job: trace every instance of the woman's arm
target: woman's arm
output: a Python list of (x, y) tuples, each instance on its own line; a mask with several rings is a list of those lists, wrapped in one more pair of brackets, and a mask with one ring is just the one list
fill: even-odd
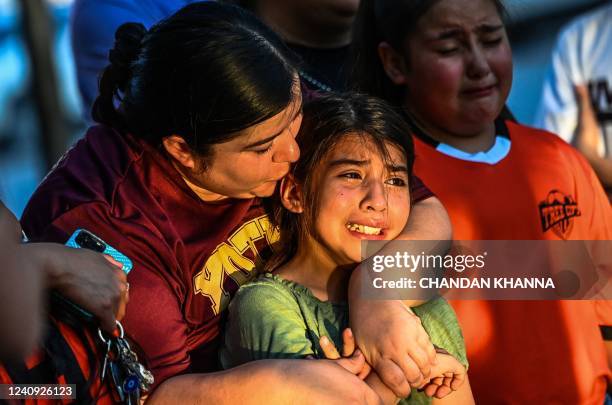
[(323, 404), (340, 405), (352, 403), (359, 404), (373, 404), (380, 405), (380, 398), (367, 384), (338, 365), (325, 361), (301, 360), (264, 360), (248, 363), (238, 367), (216, 373), (204, 374), (189, 374), (174, 377), (164, 382), (148, 399), (147, 403), (156, 404), (174, 403), (189, 404), (239, 404), (243, 405), (254, 404)]
[(450, 219), (446, 210), (440, 200), (436, 197), (431, 197), (414, 204), (412, 208), (408, 223), (401, 235), (395, 239), (408, 240), (448, 240), (452, 239), (452, 227)]
[[(410, 391), (410, 386), (417, 387), (429, 376), (431, 367), (435, 360), (435, 351), (427, 334), (422, 327), (419, 318), (405, 307), (419, 305), (423, 301), (367, 300), (362, 295), (362, 283), (371, 276), (364, 265), (359, 265), (352, 274), (349, 287), (350, 323), (359, 346), (366, 358), (386, 385), (399, 397), (406, 397)], [(452, 233), (449, 217), (438, 198), (431, 197), (414, 205), (408, 224), (398, 239), (409, 241), (435, 240), (440, 241), (450, 240)], [(437, 243), (438, 252), (430, 252), (444, 254), (450, 243)], [(394, 254), (396, 250), (392, 247), (385, 247), (376, 254)]]

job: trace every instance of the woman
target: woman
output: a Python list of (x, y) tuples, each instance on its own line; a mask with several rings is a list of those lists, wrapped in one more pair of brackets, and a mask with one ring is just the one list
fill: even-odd
[[(204, 398), (215, 403), (251, 400), (286, 401), (300, 392), (304, 397), (325, 401), (376, 401), (376, 395), (356, 377), (339, 368), (305, 362), (261, 362), (217, 374), (216, 358), (220, 318), (237, 287), (253, 276), (256, 262), (266, 258), (268, 247), (277, 237), (262, 209), (260, 197), (267, 197), (300, 154), (294, 139), (301, 122), (301, 98), (298, 77), (288, 52), (276, 35), (248, 13), (236, 7), (210, 2), (189, 5), (147, 31), (139, 24), (126, 24), (118, 30), (109, 65), (100, 79), (100, 94), (94, 106), (94, 118), (104, 125), (91, 128), (86, 136), (63, 158), (36, 191), (24, 213), (23, 226), (32, 239), (63, 241), (77, 228), (88, 228), (130, 258), (135, 265), (129, 276), (131, 302), (125, 320), (126, 332), (142, 349), (159, 387), (150, 399), (185, 401)], [(406, 373), (416, 385), (427, 373), (434, 351), (418, 324), (416, 317), (400, 309), (400, 303), (380, 303), (373, 309), (355, 299), (355, 334), (384, 380), (401, 392), (409, 391)], [(388, 332), (368, 326), (381, 320), (371, 314), (381, 310), (389, 320)], [(420, 231), (425, 224), (411, 223), (414, 237), (426, 238), (429, 233)], [(271, 396), (262, 382), (281, 381)], [(340, 393), (329, 388), (342, 380)], [(406, 334), (406, 322), (412, 326)], [(293, 370), (289, 379), (285, 370)]]
[[(440, 198), (449, 211), (456, 239), (558, 239), (609, 240), (612, 236), (611, 210), (600, 184), (587, 162), (570, 147), (551, 134), (499, 118), (510, 89), (512, 77), (511, 51), (504, 26), (502, 3), (494, 0), (367, 0), (362, 3), (357, 22), (355, 49), (359, 50), (356, 65), (356, 86), (362, 90), (381, 97), (403, 109), (415, 132), (415, 171)], [(559, 301), (541, 302), (462, 301), (453, 303), (464, 331), (470, 364), (470, 378), (476, 401), (484, 403), (556, 403), (579, 404), (603, 403), (609, 372), (604, 344), (598, 326), (610, 325), (612, 313), (605, 303)], [(565, 217), (551, 221), (551, 212), (560, 204)]]

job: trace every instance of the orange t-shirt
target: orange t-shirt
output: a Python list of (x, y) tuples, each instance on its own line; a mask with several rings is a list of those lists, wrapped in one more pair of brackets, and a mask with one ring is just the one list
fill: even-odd
[[(415, 137), (415, 172), (444, 204), (450, 215), (455, 240), (540, 240), (545, 239), (612, 240), (612, 210), (602, 187), (588, 163), (577, 151), (550, 133), (509, 122), (505, 125), (511, 141), (510, 152), (496, 164), (467, 161), (438, 152), (435, 146)], [(484, 404), (603, 404), (607, 382), (611, 376), (599, 324), (612, 325), (612, 310), (608, 301), (545, 301), (456, 301), (451, 303), (456, 311), (465, 337), (470, 368), (469, 375), (476, 402)], [(563, 209), (553, 212), (556, 202), (562, 204)]]

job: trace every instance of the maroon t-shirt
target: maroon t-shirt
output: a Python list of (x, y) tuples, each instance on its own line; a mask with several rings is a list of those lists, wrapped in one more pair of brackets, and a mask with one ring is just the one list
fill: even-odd
[(85, 138), (77, 143), (43, 181), (32, 197), (23, 214), (22, 226), (32, 241), (52, 241), (64, 243), (77, 228), (86, 228), (129, 257), (134, 265), (128, 277), (130, 284), (130, 299), (124, 324), (127, 332), (144, 351), (158, 384), (168, 377), (185, 372), (203, 372), (217, 369), (217, 339), (220, 327), (220, 315), (239, 286), (251, 277), (258, 256), (275, 238), (259, 199), (229, 200), (215, 204), (203, 202), (186, 184), (172, 164), (159, 152), (147, 144), (103, 126), (90, 128)]

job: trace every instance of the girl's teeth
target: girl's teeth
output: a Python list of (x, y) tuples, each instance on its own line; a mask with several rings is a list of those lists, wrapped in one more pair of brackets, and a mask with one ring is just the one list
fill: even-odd
[(347, 224), (347, 228), (350, 230), (369, 235), (379, 235), (381, 231), (381, 228), (370, 227), (365, 225), (353, 224)]

